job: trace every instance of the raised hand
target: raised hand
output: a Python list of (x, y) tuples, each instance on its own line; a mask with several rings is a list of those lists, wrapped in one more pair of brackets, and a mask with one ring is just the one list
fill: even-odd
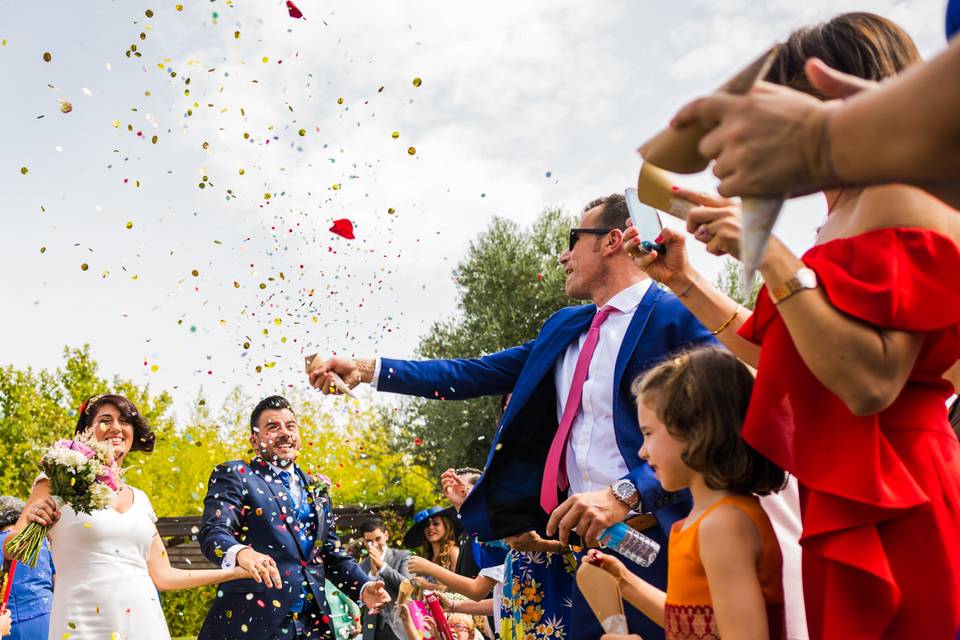
[(453, 469), (448, 469), (442, 474), (441, 479), (442, 490), (444, 495), (458, 512), (469, 494), (470, 490), (460, 477), (456, 473)]
[[(647, 273), (652, 279), (669, 286), (674, 282), (675, 277), (690, 269), (685, 247), (685, 236), (669, 228), (663, 228), (660, 238), (641, 238), (636, 228), (632, 226), (632, 221), (628, 220), (626, 229), (624, 233), (624, 248), (634, 259), (637, 265)], [(642, 252), (639, 247), (642, 240), (648, 240), (663, 244), (666, 249), (666, 254), (661, 256), (658, 251)]]
[[(335, 356), (323, 361), (318, 355), (308, 365), (308, 378), (311, 386), (319, 389), (326, 395), (340, 395), (355, 387), (362, 382), (371, 382), (374, 367), (372, 360), (358, 360), (341, 356)], [(343, 384), (338, 385), (337, 377)]]
[(408, 568), (410, 572), (423, 576), (433, 576), (438, 565), (424, 558), (417, 556), (411, 556), (408, 561)]
[(264, 584), (269, 588), (282, 588), (282, 581), (276, 563), (271, 557), (256, 551), (251, 548), (246, 548), (238, 552), (236, 559), (236, 564), (248, 573), (256, 582)]

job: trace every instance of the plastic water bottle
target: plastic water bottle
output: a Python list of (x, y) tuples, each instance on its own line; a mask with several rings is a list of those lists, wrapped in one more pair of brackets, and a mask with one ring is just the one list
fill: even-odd
[(621, 522), (613, 525), (603, 530), (598, 538), (601, 545), (618, 553), (643, 567), (648, 567), (654, 562), (661, 548), (659, 543)]

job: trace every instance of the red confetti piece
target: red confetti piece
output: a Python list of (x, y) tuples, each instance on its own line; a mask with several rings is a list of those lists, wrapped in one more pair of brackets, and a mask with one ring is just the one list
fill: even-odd
[(290, 0), (286, 0), (286, 5), (290, 17), (296, 19), (303, 18), (303, 14), (295, 4)]
[(332, 226), (329, 231), (350, 240), (355, 239), (353, 224), (349, 219), (339, 219), (334, 221)]

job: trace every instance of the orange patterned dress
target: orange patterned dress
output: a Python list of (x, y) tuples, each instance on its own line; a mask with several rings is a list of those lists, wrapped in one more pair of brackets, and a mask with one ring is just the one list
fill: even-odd
[(713, 608), (709, 585), (699, 552), (699, 526), (705, 516), (721, 505), (728, 504), (740, 509), (753, 521), (760, 534), (762, 546), (762, 556), (756, 568), (767, 607), (770, 640), (786, 639), (783, 590), (782, 585), (782, 557), (775, 533), (766, 514), (755, 496), (732, 495), (721, 499), (707, 509), (689, 527), (683, 528), (686, 520), (677, 521), (674, 525), (669, 538), (668, 577), (665, 612), (665, 635), (667, 640), (719, 640), (720, 636)]

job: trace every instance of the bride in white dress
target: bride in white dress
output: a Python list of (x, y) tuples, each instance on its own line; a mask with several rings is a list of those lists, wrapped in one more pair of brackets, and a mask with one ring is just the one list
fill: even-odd
[[(59, 640), (169, 640), (170, 636), (160, 603), (158, 591), (184, 589), (220, 583), (239, 578), (256, 578), (240, 568), (209, 570), (181, 570), (171, 567), (165, 548), (155, 526), (156, 517), (146, 493), (121, 483), (113, 508), (98, 510), (89, 515), (76, 513), (68, 505), (59, 510), (50, 496), (49, 483), (42, 474), (35, 484), (31, 496), (15, 529), (19, 532), (30, 520), (52, 526), (49, 535), (54, 562), (57, 570), (49, 637)], [(76, 432), (80, 434), (92, 429), (97, 439), (114, 446), (118, 468), (131, 450), (152, 451), (154, 437), (133, 404), (121, 395), (94, 396), (82, 405)]]

